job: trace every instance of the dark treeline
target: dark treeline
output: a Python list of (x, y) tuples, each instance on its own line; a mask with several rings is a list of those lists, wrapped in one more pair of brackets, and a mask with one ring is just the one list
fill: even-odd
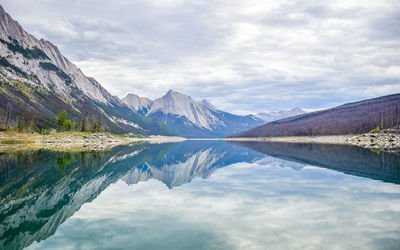
[(400, 94), (395, 94), (387, 96), (359, 102), (351, 103), (325, 110), (300, 115), (272, 122), (266, 124), (247, 131), (235, 134), (229, 137), (252, 137), (285, 136), (299, 136), (322, 135), (333, 135), (356, 134), (365, 133), (379, 126), (381, 128), (392, 128), (399, 127), (400, 123)]

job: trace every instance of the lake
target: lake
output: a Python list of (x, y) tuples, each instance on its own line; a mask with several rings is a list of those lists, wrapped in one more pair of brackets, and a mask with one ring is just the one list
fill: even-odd
[(400, 154), (376, 151), (352, 146), (248, 142), (198, 141), (186, 141), (178, 143), (153, 144), (143, 143), (117, 147), (107, 152), (90, 152), (72, 153), (41, 150), (24, 153), (0, 154), (0, 249), (246, 249), (400, 249)]

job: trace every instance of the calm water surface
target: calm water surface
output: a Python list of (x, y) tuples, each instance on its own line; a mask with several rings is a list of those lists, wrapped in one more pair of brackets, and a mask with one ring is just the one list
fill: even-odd
[(57, 153), (41, 150), (35, 152), (7, 154), (0, 155), (0, 249), (246, 249), (400, 249), (400, 154), (377, 152), (349, 146), (244, 142), (232, 144), (224, 142), (209, 142), (203, 141), (152, 145), (146, 143), (120, 147), (104, 153)]

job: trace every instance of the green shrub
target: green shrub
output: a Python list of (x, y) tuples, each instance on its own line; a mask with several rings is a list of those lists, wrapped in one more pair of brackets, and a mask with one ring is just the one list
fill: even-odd
[(66, 110), (64, 109), (59, 115), (59, 117), (57, 121), (57, 126), (59, 131), (61, 131), (61, 129), (65, 128), (66, 114)]
[(370, 133), (379, 133), (381, 130), (379, 126), (378, 126), (374, 129), (370, 130), (369, 134)]
[(65, 120), (64, 122), (64, 126), (67, 130), (71, 130), (72, 128), (72, 124), (71, 120)]
[(50, 129), (48, 128), (39, 128), (35, 131), (38, 133), (42, 135), (46, 135), (50, 134)]

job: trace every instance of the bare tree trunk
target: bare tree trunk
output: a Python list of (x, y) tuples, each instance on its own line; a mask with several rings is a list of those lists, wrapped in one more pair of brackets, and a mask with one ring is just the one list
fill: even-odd
[(9, 120), (12, 112), (12, 106), (10, 102), (8, 102), (7, 105), (6, 110), (7, 108), (7, 114), (6, 123), (6, 127), (8, 127)]

